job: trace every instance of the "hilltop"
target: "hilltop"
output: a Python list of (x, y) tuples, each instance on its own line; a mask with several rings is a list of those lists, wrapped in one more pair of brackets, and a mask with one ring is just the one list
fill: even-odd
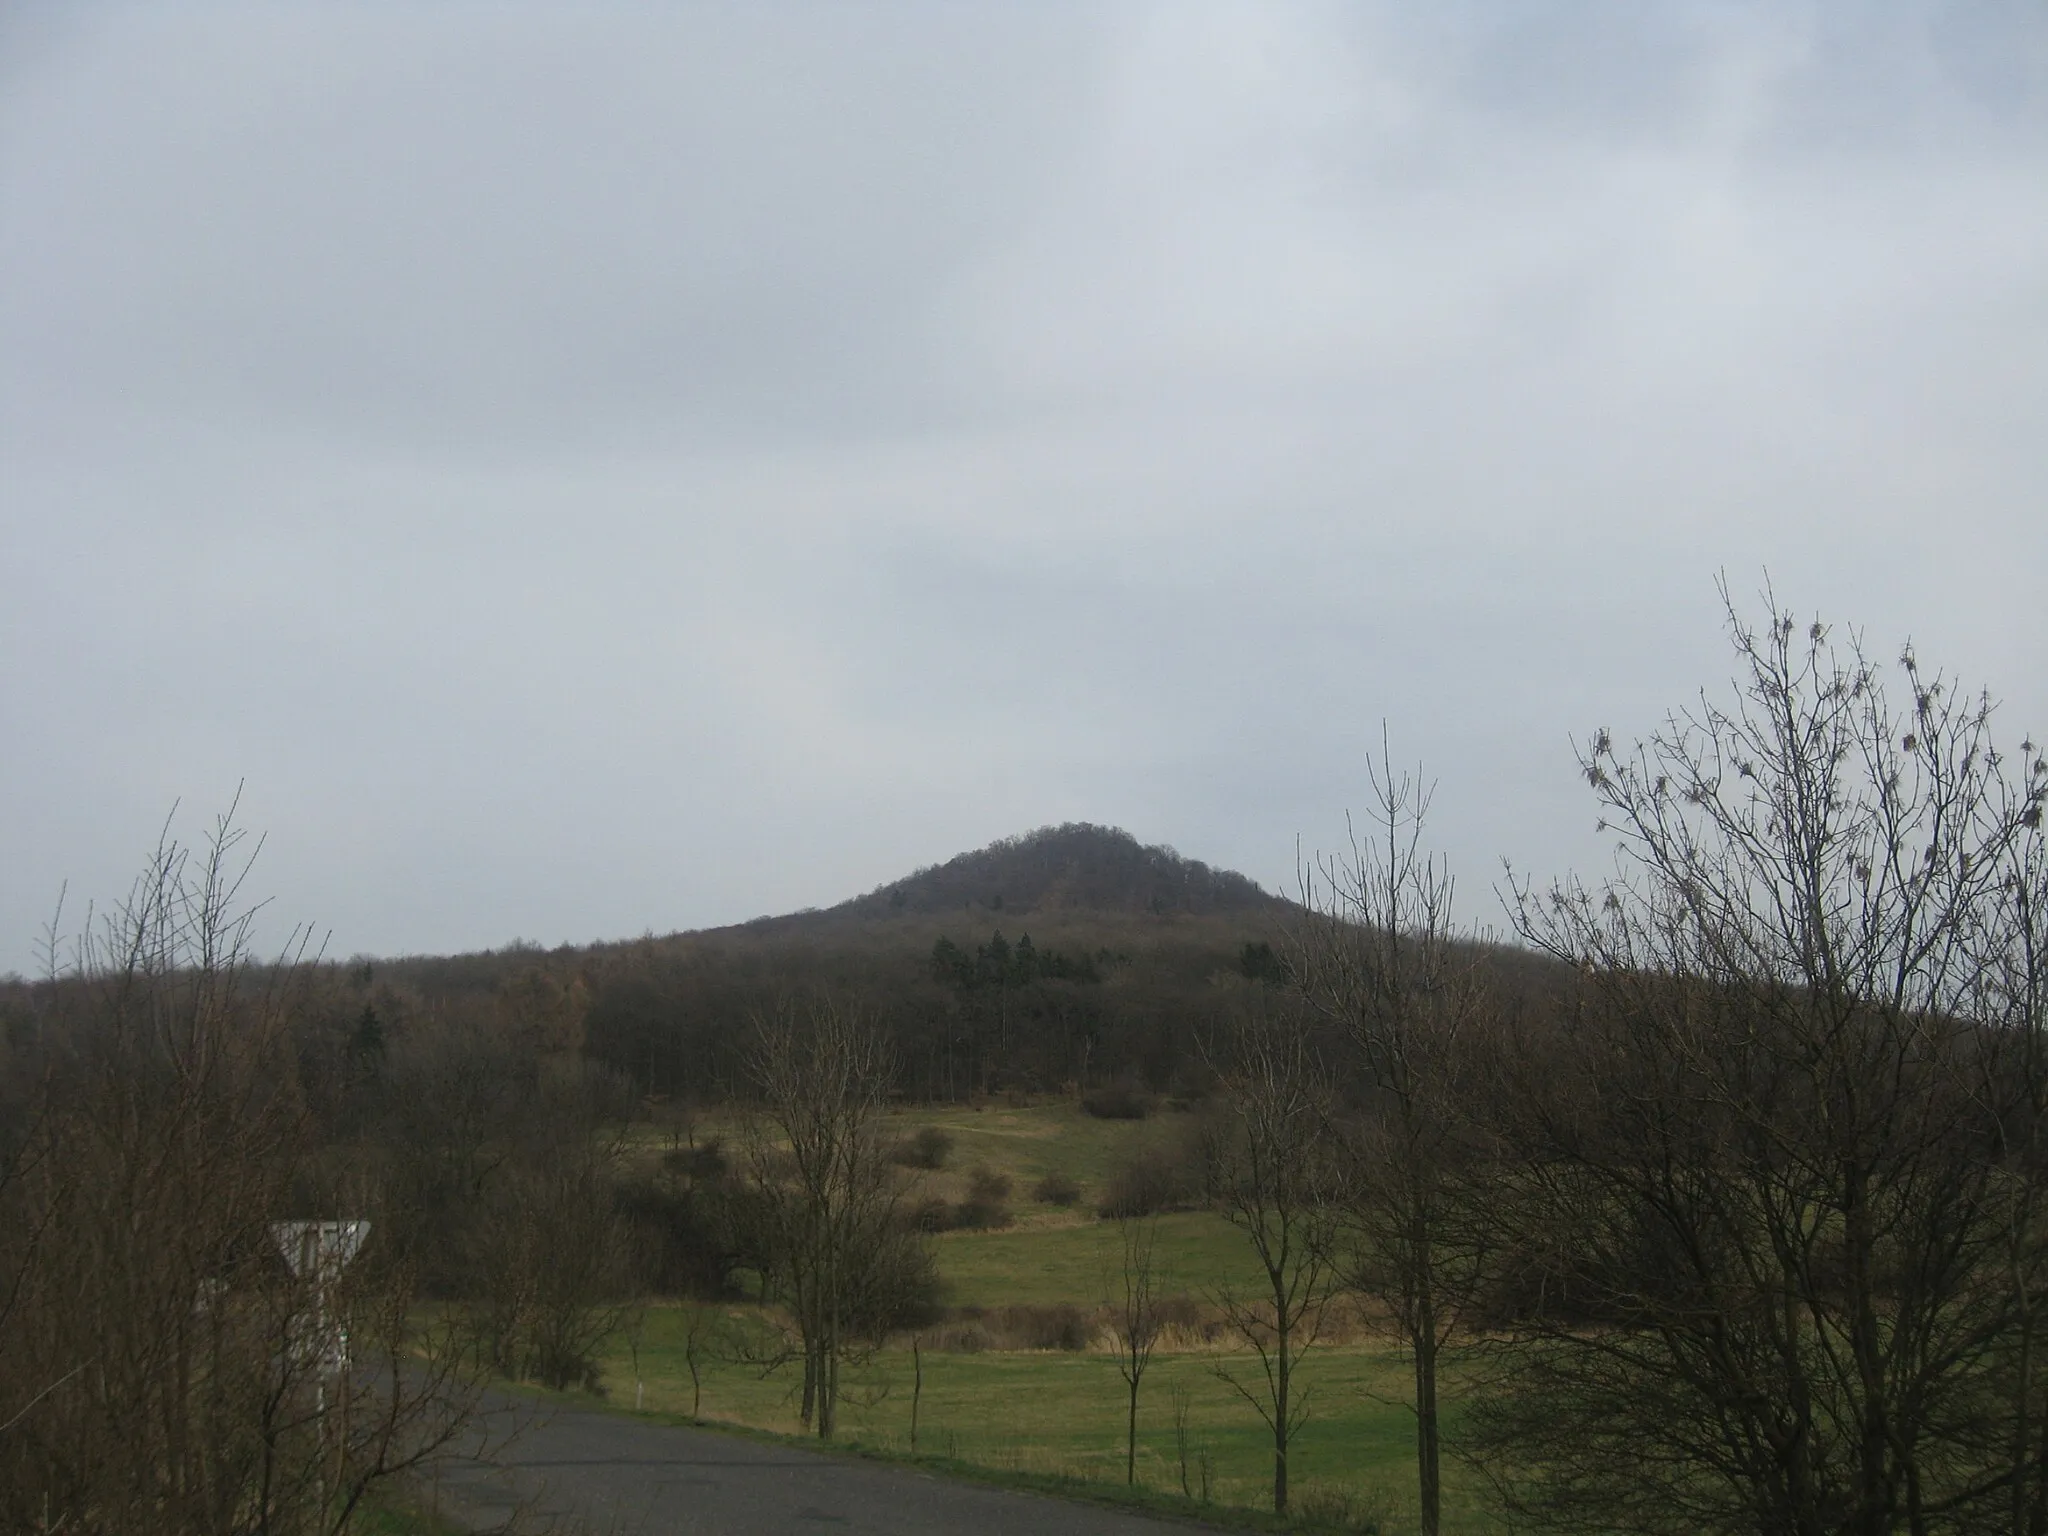
[(952, 914), (978, 909), (1009, 915), (1054, 912), (1138, 913), (1210, 916), (1271, 913), (1287, 904), (1245, 876), (1184, 857), (1169, 846), (1142, 844), (1125, 830), (1086, 823), (1066, 823), (1007, 838), (883, 885), (830, 909), (829, 915), (869, 917)]

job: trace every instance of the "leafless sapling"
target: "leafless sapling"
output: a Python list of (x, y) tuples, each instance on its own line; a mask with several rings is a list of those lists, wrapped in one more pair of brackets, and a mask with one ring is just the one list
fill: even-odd
[(1127, 1388), (1126, 1484), (1134, 1484), (1140, 1387), (1162, 1330), (1156, 1262), (1157, 1218), (1124, 1218), (1117, 1222), (1118, 1262), (1112, 1298), (1112, 1329), (1117, 1349), (1119, 1370)]
[(1325, 1073), (1298, 1019), (1262, 1014), (1238, 1019), (1215, 1055), (1223, 1114), (1210, 1139), (1212, 1178), (1223, 1213), (1249, 1242), (1260, 1279), (1254, 1289), (1221, 1288), (1215, 1295), (1228, 1323), (1253, 1353), (1261, 1369), (1255, 1378), (1224, 1365), (1217, 1374), (1258, 1412), (1272, 1435), (1275, 1512), (1287, 1509), (1290, 1445), (1307, 1414), (1308, 1392), (1296, 1378), (1301, 1358), (1317, 1341), (1336, 1280), (1335, 1251), (1336, 1210), (1328, 1131), (1331, 1105)]
[(1344, 1118), (1344, 1207), (1357, 1240), (1348, 1281), (1386, 1307), (1399, 1328), (1412, 1363), (1420, 1526), (1424, 1536), (1437, 1536), (1441, 1519), (1440, 1356), (1456, 1326), (1475, 1256), (1463, 1239), (1472, 1229), (1456, 1224), (1450, 1192), (1460, 1168), (1460, 1049), (1485, 996), (1474, 944), (1455, 930), (1451, 871), (1422, 841), (1433, 789), (1417, 774), (1396, 770), (1383, 731), (1382, 756), (1369, 766), (1373, 808), (1363, 840), (1354, 832), (1349, 849), (1303, 866), (1300, 910), (1287, 965), (1309, 1006), (1340, 1029), (1363, 1072), (1352, 1113)]

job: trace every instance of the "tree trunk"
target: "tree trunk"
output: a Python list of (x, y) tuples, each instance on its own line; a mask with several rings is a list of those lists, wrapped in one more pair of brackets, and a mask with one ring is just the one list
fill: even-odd
[(1891, 1473), (1889, 1417), (1874, 1262), (1875, 1238), (1870, 1217), (1868, 1183), (1861, 1169), (1851, 1166), (1844, 1179), (1843, 1214), (1851, 1350), (1863, 1398), (1859, 1434), (1857, 1489), (1858, 1495), (1857, 1528), (1869, 1536), (1884, 1536), (1893, 1528), (1896, 1499)]
[(1135, 1486), (1135, 1451), (1139, 1388), (1138, 1379), (1134, 1376), (1129, 1382), (1129, 1394), (1127, 1436), (1127, 1485)]
[(1288, 1494), (1288, 1449), (1291, 1375), (1290, 1334), (1284, 1304), (1278, 1312), (1280, 1324), (1278, 1329), (1273, 1428), (1274, 1438), (1274, 1507), (1276, 1514), (1286, 1514)]
[(838, 1351), (836, 1334), (828, 1323), (819, 1366), (817, 1425), (819, 1438), (828, 1440), (832, 1438), (836, 1425)]
[(1436, 1377), (1437, 1355), (1437, 1335), (1433, 1293), (1425, 1257), (1418, 1290), (1414, 1338), (1418, 1479), (1421, 1536), (1438, 1536), (1440, 1525), (1440, 1451)]
[(922, 1377), (921, 1337), (915, 1337), (912, 1344), (914, 1375), (910, 1422), (910, 1447), (914, 1453), (918, 1447), (919, 1412), (921, 1403)]

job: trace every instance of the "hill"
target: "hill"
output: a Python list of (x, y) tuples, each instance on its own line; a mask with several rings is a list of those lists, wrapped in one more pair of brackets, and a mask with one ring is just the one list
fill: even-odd
[(1067, 823), (1008, 838), (918, 871), (830, 909), (832, 913), (861, 916), (955, 913), (982, 908), (991, 913), (1015, 915), (1056, 910), (1201, 916), (1269, 912), (1286, 904), (1240, 873), (1214, 869), (1162, 845), (1144, 845), (1126, 831), (1084, 823)]
[(363, 968), (363, 980), (395, 988), (377, 1005), (380, 1019), (473, 1006), (550, 1020), (546, 1034), (635, 1079), (643, 1092), (716, 1099), (735, 1090), (744, 1075), (739, 1053), (750, 1019), (792, 995), (816, 991), (857, 999), (886, 1017), (897, 1046), (901, 1087), (912, 1097), (946, 1099), (1004, 1088), (1035, 1090), (1135, 1076), (1162, 1090), (1197, 1069), (1196, 1033), (1227, 999), (1218, 981), (1243, 984), (1245, 948), (1273, 941), (1292, 908), (1248, 879), (1100, 825), (1068, 824), (1005, 839), (903, 877), (835, 906), (659, 937), (549, 951), (525, 947), (465, 956), (408, 958)]

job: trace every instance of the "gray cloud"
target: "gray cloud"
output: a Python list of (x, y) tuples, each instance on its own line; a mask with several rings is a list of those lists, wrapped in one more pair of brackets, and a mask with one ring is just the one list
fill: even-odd
[(1356, 804), (1381, 721), (1442, 777), (1437, 826), (1481, 918), (1500, 854), (1542, 871), (1601, 857), (1571, 776), (1570, 735), (1604, 723), (1627, 735), (1724, 673), (1713, 573), (1863, 626), (1881, 654), (1905, 638), (2007, 696), (2011, 734), (2048, 723), (2039, 610), (2048, 564), (2048, 25), (2029, 7), (1497, 7), (806, 8), (332, 7), (84, 9), (0, 20), (0, 715), (11, 749), (0, 764), (0, 968), (20, 964), (56, 887), (114, 892), (174, 796), (210, 810), (243, 778), (280, 911), (330, 924), (342, 953), (621, 935), (828, 901), (989, 838), (1066, 817), (1109, 821), (1275, 883)]

